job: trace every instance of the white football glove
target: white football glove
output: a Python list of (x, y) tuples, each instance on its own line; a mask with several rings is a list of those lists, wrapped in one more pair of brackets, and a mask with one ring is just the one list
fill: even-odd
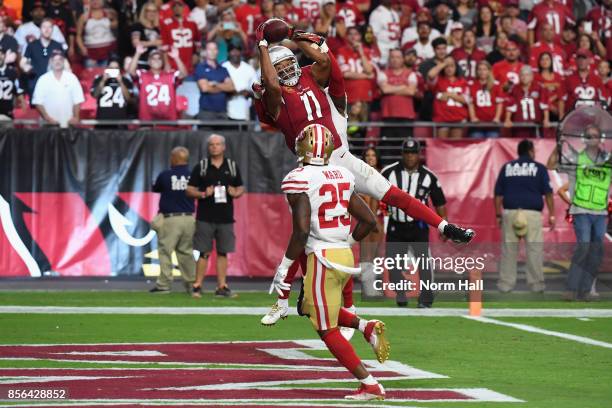
[(269, 294), (272, 294), (274, 290), (281, 296), (283, 295), (283, 290), (291, 290), (291, 284), (284, 281), (287, 276), (289, 267), (293, 264), (294, 260), (288, 259), (287, 257), (283, 257), (283, 259), (279, 265), (276, 269), (276, 272), (269, 290)]

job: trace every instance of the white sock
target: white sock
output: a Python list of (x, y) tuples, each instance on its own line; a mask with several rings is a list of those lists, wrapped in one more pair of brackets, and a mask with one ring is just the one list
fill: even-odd
[(366, 378), (359, 380), (365, 385), (375, 385), (377, 384), (377, 380), (370, 374)]
[(363, 333), (364, 333), (367, 325), (368, 321), (363, 319), (360, 319), (359, 322), (358, 330)]
[(288, 308), (288, 297), (287, 299), (283, 299), (279, 298), (277, 301), (277, 304), (278, 306)]

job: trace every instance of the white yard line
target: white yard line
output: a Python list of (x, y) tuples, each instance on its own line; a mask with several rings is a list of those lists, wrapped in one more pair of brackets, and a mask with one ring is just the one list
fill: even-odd
[(612, 343), (597, 340), (586, 337), (560, 332), (543, 329), (530, 325), (506, 322), (494, 319), (483, 317), (479, 317), (463, 316), (466, 318), (484, 323), (509, 327), (528, 332), (541, 334), (560, 338), (584, 344), (597, 346), (612, 349)]
[[(87, 306), (79, 307), (49, 306), (0, 306), (0, 314), (122, 314), (129, 315), (144, 314), (173, 315), (242, 315), (257, 316), (264, 315), (269, 311), (269, 307), (135, 307), (91, 307)], [(612, 317), (612, 309), (554, 309), (536, 308), (524, 309), (497, 308), (483, 310), (483, 315), (490, 317), (559, 317), (582, 318)], [(468, 312), (467, 308), (449, 308), (411, 309), (388, 307), (364, 307), (357, 310), (360, 315), (383, 316), (451, 317), (456, 316), (466, 316)], [(290, 314), (297, 315), (292, 307)]]

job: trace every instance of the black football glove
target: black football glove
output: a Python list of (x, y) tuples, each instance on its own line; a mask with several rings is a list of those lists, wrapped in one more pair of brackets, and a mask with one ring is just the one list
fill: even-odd
[(468, 243), (472, 240), (475, 235), (475, 231), (471, 229), (467, 229), (459, 227), (453, 224), (448, 224), (444, 227), (443, 236), (457, 243)]

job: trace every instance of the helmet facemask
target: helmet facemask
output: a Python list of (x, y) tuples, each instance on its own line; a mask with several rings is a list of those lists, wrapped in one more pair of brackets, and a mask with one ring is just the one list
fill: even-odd
[[(294, 56), (277, 62), (275, 66), (279, 80), (280, 84), (286, 86), (295, 86), (298, 82), (301, 75), (301, 69)], [(288, 60), (292, 63), (287, 65), (281, 68), (276, 68), (280, 63)]]

